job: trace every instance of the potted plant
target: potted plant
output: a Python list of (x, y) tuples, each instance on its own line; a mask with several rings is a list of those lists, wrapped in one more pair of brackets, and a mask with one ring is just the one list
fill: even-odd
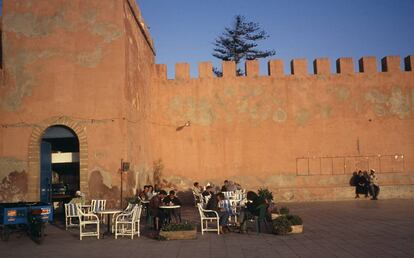
[(289, 208), (285, 207), (281, 207), (279, 210), (279, 213), (282, 215), (288, 215), (290, 211)]
[(273, 232), (274, 234), (281, 235), (285, 235), (292, 231), (292, 225), (290, 221), (288, 220), (286, 216), (280, 216), (273, 220), (272, 219)]
[(286, 217), (290, 222), (292, 225), (292, 231), (289, 233), (302, 233), (303, 231), (303, 222), (300, 216), (296, 215), (286, 215)]
[(260, 188), (258, 191), (258, 196), (265, 200), (269, 203), (271, 203), (272, 202), (274, 198), (272, 192), (270, 191), (266, 188)]
[(168, 240), (179, 240), (192, 239), (196, 239), (196, 229), (195, 225), (187, 222), (182, 222), (184, 223), (171, 223), (162, 227), (159, 234), (160, 238), (162, 238)]

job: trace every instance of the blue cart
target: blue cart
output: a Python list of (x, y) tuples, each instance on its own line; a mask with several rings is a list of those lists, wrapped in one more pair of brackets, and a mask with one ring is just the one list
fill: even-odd
[(18, 203), (0, 203), (0, 228), (1, 232), (0, 236), (3, 241), (7, 241), (11, 233), (15, 231), (26, 231), (31, 238), (38, 244), (42, 243), (44, 239), (44, 234), (45, 224), (53, 221), (53, 208), (50, 204), (38, 202), (22, 202)]

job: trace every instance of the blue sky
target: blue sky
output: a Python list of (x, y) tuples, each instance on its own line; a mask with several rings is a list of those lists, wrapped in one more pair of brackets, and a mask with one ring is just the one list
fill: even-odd
[[(216, 66), (221, 63), (211, 55), (212, 51), (214, 38), (222, 32), (225, 26), (230, 25), (235, 14), (242, 14), (252, 21), (258, 22), (269, 34), (270, 38), (260, 44), (264, 48), (273, 48), (276, 52), (275, 58), (284, 60), (285, 70), (289, 72), (289, 61), (294, 58), (307, 58), (309, 63), (309, 72), (313, 60), (318, 57), (330, 57), (332, 68), (336, 59), (340, 57), (353, 57), (355, 62), (362, 56), (375, 56), (379, 59), (387, 55), (400, 55), (402, 59), (406, 56), (414, 53), (414, 0), (408, 0), (293, 0), (262, 0), (258, 1), (246, 0), (176, 0), (172, 1), (162, 0), (137, 0), (155, 43), (157, 53), (156, 62), (168, 64), (168, 73), (170, 78), (174, 76), (174, 64), (178, 62), (190, 62), (192, 76), (197, 76), (197, 64), (202, 61), (212, 61)], [(261, 73), (266, 74), (266, 61), (261, 61)]]
[[(211, 56), (214, 38), (222, 32), (225, 26), (229, 26), (236, 14), (242, 14), (252, 21), (258, 22), (269, 34), (270, 38), (260, 44), (261, 48), (271, 48), (276, 50), (275, 58), (285, 60), (285, 71), (289, 73), (289, 61), (294, 58), (308, 58), (310, 73), (312, 60), (318, 57), (330, 57), (332, 68), (335, 60), (340, 57), (353, 57), (355, 62), (362, 56), (375, 56), (379, 59), (387, 55), (399, 55), (403, 57), (414, 53), (414, 0), (270, 0), (173, 0), (137, 0), (155, 43), (157, 53), (156, 62), (168, 64), (168, 73), (170, 78), (174, 76), (174, 65), (178, 62), (190, 62), (192, 76), (197, 76), (197, 63), (204, 61), (212, 61), (216, 66), (220, 66), (220, 61)], [(266, 74), (266, 61), (261, 61), (261, 73)]]

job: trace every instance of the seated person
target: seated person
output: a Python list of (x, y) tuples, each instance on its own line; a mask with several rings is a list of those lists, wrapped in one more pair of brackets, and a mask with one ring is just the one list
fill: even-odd
[(142, 191), (137, 195), (142, 199), (140, 200), (145, 200), (145, 201), (149, 200), (148, 198), (149, 186), (147, 185), (145, 185), (143, 191)]
[(229, 183), (229, 182), (230, 181), (226, 180), (225, 179), (224, 184), (221, 189), (221, 192), (230, 191), (228, 189)]
[(207, 200), (214, 195), (214, 190), (212, 186), (207, 186), (205, 191), (202, 192), (202, 198), (204, 198), (203, 202), (204, 201)]
[(77, 203), (81, 204), (85, 204), (85, 199), (83, 194), (78, 190), (77, 192), (76, 190), (75, 197), (68, 203), (71, 204), (77, 204)]
[[(172, 189), (169, 193), (169, 195), (163, 199), (163, 203), (166, 205), (180, 205), (181, 207), (181, 202), (177, 196), (175, 195), (175, 191), (173, 190)], [(170, 209), (166, 210), (166, 214), (168, 218), (168, 220), (171, 220), (171, 215), (173, 216), (176, 222), (181, 222), (181, 208), (176, 208), (178, 209)]]
[(247, 203), (245, 209), (242, 210), (240, 215), (240, 219), (241, 223), (240, 232), (242, 233), (246, 232), (247, 226), (247, 221), (255, 216), (256, 216), (260, 219), (258, 220), (262, 220), (266, 219), (266, 214), (268, 211), (268, 205), (265, 199), (262, 198), (258, 196), (255, 192), (251, 191), (247, 192)]
[(193, 192), (195, 199), (196, 203), (200, 203), (201, 202), (202, 192), (203, 192), (202, 187), (198, 184), (200, 183), (196, 182), (193, 184), (192, 191)]
[(228, 181), (227, 188), (226, 186), (227, 191), (236, 191), (237, 189), (236, 185), (232, 182), (234, 181)]
[(166, 196), (167, 194), (164, 190), (160, 190), (159, 194), (155, 196), (150, 200), (149, 205), (149, 210), (150, 214), (154, 219), (154, 227), (156, 230), (160, 230), (160, 226), (164, 225), (165, 219), (165, 214), (163, 210), (159, 208), (163, 204), (163, 200)]
[(197, 195), (201, 195), (203, 191), (201, 186), (200, 186), (198, 182), (194, 182), (192, 189), (193, 192)]
[(148, 185), (148, 192), (146, 193), (147, 197), (148, 201), (149, 200), (155, 195), (157, 194), (154, 192), (154, 187), (152, 185)]
[[(219, 203), (223, 200), (225, 199), (224, 194), (220, 192), (221, 193), (213, 194), (209, 200), (206, 206), (206, 210), (212, 210), (217, 211), (217, 212), (219, 216), (219, 227), (220, 233), (224, 233), (229, 232), (228, 223), (229, 215), (230, 215), (224, 207), (220, 207)], [(213, 216), (213, 214), (210, 215)]]

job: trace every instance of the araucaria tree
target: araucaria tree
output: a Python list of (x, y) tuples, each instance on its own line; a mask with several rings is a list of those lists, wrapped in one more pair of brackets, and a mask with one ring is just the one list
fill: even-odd
[[(213, 56), (224, 61), (235, 61), (237, 69), (237, 75), (244, 75), (244, 71), (239, 67), (239, 63), (244, 60), (253, 60), (261, 58), (264, 58), (275, 55), (275, 50), (259, 50), (257, 41), (266, 39), (269, 37), (265, 31), (261, 29), (258, 23), (246, 21), (245, 17), (241, 15), (236, 15), (234, 18), (234, 22), (231, 27), (225, 27), (225, 31), (215, 39), (214, 45)], [(218, 76), (222, 76), (222, 72), (216, 68), (213, 68), (214, 73)]]

